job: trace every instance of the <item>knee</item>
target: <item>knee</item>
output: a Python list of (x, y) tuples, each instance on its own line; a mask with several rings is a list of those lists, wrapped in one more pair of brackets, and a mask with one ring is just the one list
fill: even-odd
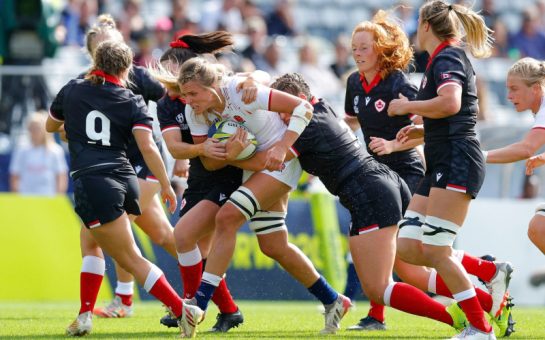
[(243, 222), (244, 218), (240, 212), (230, 204), (225, 204), (219, 211), (216, 216), (215, 222), (216, 226), (215, 233), (236, 233), (240, 226)]
[(174, 242), (173, 229), (169, 226), (171, 225), (163, 225), (162, 227), (158, 228), (150, 235), (149, 236), (153, 243), (159, 246), (164, 247)]
[(413, 244), (417, 241), (411, 241), (407, 239), (403, 238), (398, 238), (397, 243), (397, 251), (396, 253), (399, 258), (405, 262), (413, 264), (420, 264), (418, 263), (421, 256), (421, 248)]

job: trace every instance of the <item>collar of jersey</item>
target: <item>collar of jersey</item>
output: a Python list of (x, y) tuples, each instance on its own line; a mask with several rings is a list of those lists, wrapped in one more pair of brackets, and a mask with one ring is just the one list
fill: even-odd
[(362, 86), (364, 90), (367, 94), (375, 87), (376, 87), (381, 80), (380, 72), (378, 72), (373, 79), (369, 85), (363, 74), (360, 74), (360, 79)]
[(174, 101), (179, 100), (181, 103), (186, 104), (186, 102), (181, 96), (177, 96), (176, 95), (172, 96), (169, 96), (170, 100)]
[(92, 74), (101, 77), (103, 77), (105, 80), (106, 81), (121, 87), (125, 87), (124, 86), (120, 79), (110, 74), (108, 74), (101, 70), (94, 70), (90, 72)]
[(429, 58), (426, 67), (426, 71), (428, 70), (432, 63), (434, 58), (436, 57), (439, 52), (440, 52), (445, 48), (449, 46), (455, 45), (459, 44), (457, 43), (459, 42), (453, 39), (448, 39), (440, 43)]

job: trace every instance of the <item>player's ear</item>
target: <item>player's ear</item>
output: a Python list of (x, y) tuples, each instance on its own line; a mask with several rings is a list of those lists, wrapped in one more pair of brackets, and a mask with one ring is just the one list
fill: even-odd
[(302, 93), (299, 93), (298, 96), (300, 98), (304, 100), (307, 100), (308, 102), (308, 98)]

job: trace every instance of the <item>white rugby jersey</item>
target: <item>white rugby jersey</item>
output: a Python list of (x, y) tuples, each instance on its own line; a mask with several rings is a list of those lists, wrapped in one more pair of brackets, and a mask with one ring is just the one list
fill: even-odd
[[(271, 89), (262, 85), (258, 85), (257, 97), (255, 101), (249, 104), (245, 104), (241, 99), (242, 91), (237, 94), (236, 85), (244, 80), (235, 76), (226, 78), (220, 88), (221, 92), (224, 97), (226, 102), (224, 111), (220, 113), (208, 113), (208, 120), (213, 123), (218, 120), (219, 116), (223, 120), (230, 120), (235, 121), (245, 126), (256, 137), (258, 144), (257, 150), (263, 150), (267, 149), (282, 138), (287, 128), (286, 124), (283, 122), (278, 113), (270, 111)], [(207, 136), (209, 127), (204, 118), (196, 116), (190, 105), (186, 105), (186, 119), (193, 136)]]
[(542, 97), (541, 103), (540, 107), (538, 111), (535, 115), (535, 120), (532, 129), (536, 128), (541, 129), (545, 129), (545, 98)]

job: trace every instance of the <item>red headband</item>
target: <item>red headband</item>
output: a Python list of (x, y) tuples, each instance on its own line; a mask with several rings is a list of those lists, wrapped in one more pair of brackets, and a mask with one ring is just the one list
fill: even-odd
[(173, 48), (189, 48), (189, 45), (183, 41), (181, 40), (177, 40), (170, 42), (170, 47)]
[(105, 73), (103, 70), (97, 69), (92, 71), (91, 70), (90, 74), (95, 75), (101, 77), (105, 79), (105, 81), (112, 83), (118, 86), (124, 87), (124, 86), (121, 80), (117, 77), (113, 75)]

